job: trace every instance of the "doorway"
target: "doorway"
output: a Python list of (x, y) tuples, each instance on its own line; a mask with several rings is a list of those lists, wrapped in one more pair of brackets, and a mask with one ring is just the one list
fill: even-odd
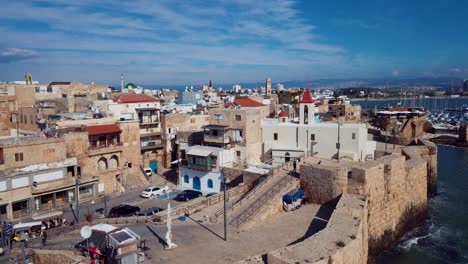
[(196, 177), (194, 177), (193, 180), (193, 189), (196, 190), (200, 190), (201, 188), (200, 178)]

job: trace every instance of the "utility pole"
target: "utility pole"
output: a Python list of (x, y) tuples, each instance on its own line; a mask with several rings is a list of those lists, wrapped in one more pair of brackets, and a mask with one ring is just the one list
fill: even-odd
[(226, 205), (227, 201), (227, 187), (225, 174), (223, 172), (223, 176), (224, 194), (224, 240), (227, 241), (227, 209)]
[(78, 227), (80, 223), (79, 203), (79, 187), (80, 181), (81, 180), (77, 179), (75, 181), (75, 197), (76, 207), (77, 221)]
[(338, 122), (338, 134), (336, 147), (337, 149), (337, 160), (339, 164), (340, 161), (340, 146), (341, 148), (340, 143), (340, 127), (341, 125), (339, 121)]

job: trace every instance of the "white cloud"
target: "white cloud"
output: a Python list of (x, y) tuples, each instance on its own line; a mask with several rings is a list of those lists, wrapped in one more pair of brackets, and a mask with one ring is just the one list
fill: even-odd
[(0, 51), (0, 63), (7, 63), (21, 60), (30, 59), (38, 56), (38, 53), (32, 50), (15, 48), (4, 48), (6, 49)]
[[(0, 25), (0, 35), (9, 37), (1, 42), (6, 40), (10, 46), (19, 47), (25, 50), (39, 50), (42, 58), (17, 63), (17, 72), (32, 71), (39, 71), (37, 75), (47, 80), (68, 78), (79, 79), (112, 82), (122, 71), (142, 79), (134, 81), (150, 83), (160, 82), (173, 83), (219, 78), (218, 82), (251, 81), (270, 76), (277, 79), (312, 78), (325, 77), (329, 74), (351, 74), (355, 72), (354, 66), (370, 62), (362, 56), (358, 59), (348, 54), (345, 48), (324, 42), (324, 38), (316, 33), (316, 26), (305, 22), (294, 1), (286, 0), (185, 1), (176, 3), (172, 1), (135, 0), (130, 2), (105, 0), (97, 1), (40, 0), (29, 2), (10, 1), (2, 5), (2, 16), (11, 22)], [(45, 26), (39, 29), (17, 29), (14, 22), (18, 21), (30, 21)], [(0, 77), (4, 78), (13, 71), (0, 68)], [(39, 3), (48, 3), (46, 8)], [(74, 72), (72, 76), (65, 69)]]

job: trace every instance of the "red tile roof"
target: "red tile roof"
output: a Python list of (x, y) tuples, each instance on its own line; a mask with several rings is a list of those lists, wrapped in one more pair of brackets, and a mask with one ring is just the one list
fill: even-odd
[(119, 103), (129, 103), (148, 102), (159, 102), (162, 100), (146, 94), (137, 94), (127, 93), (123, 93), (113, 98), (113, 101)]
[(238, 105), (242, 107), (260, 107), (265, 106), (265, 105), (259, 102), (249, 98), (238, 98), (233, 101)]
[(288, 113), (285, 111), (281, 111), (279, 115), (279, 117), (283, 117), (281, 118), (285, 117), (288, 117)]
[(116, 124), (107, 124), (105, 125), (101, 125), (87, 126), (86, 129), (88, 133), (88, 135), (96, 135), (103, 134), (116, 133), (120, 133), (121, 131), (120, 127)]
[(306, 88), (305, 93), (304, 91), (303, 97), (300, 103), (315, 103), (315, 101), (312, 96), (310, 92), (310, 89), (308, 88)]

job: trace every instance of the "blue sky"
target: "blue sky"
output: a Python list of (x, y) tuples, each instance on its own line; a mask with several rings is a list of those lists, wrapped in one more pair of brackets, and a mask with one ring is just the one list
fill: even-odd
[(447, 76), (468, 78), (468, 1), (459, 0), (393, 1), (374, 0), (358, 1), (232, 0), (153, 1), (149, 0), (117, 1), (113, 0), (49, 0), (23, 1), (0, 0), (0, 81), (21, 80), (25, 72), (33, 72), (33, 78), (43, 82), (63, 80), (117, 84), (122, 72), (127, 80), (142, 84), (193, 84), (206, 83), (211, 79), (216, 83), (261, 82), (268, 76), (274, 81), (349, 78), (367, 78), (401, 76)]

